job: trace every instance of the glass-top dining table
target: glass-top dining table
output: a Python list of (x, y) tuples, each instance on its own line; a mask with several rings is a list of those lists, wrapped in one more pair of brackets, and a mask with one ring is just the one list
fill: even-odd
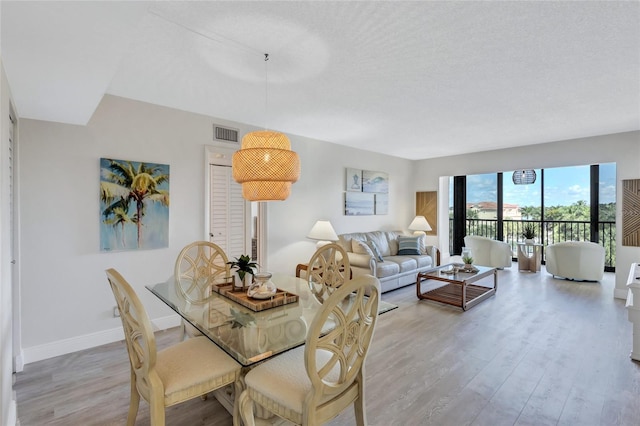
[[(296, 347), (304, 345), (311, 322), (322, 306), (313, 294), (306, 280), (292, 276), (274, 274), (272, 280), (277, 288), (298, 296), (296, 302), (259, 311), (255, 311), (236, 302), (225, 295), (214, 292), (209, 293), (205, 302), (191, 302), (179, 288), (173, 276), (164, 282), (145, 287), (165, 303), (186, 321), (244, 366), (248, 367)], [(379, 313), (390, 311), (398, 306), (379, 300)]]

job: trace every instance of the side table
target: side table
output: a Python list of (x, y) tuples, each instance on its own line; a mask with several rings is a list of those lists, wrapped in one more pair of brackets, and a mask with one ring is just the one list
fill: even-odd
[(517, 243), (518, 248), (517, 251), (518, 265), (519, 271), (524, 271), (537, 272), (541, 270), (542, 244), (532, 243), (534, 244), (526, 243)]

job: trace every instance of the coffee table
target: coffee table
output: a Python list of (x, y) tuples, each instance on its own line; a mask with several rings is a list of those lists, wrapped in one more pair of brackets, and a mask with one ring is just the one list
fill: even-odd
[[(465, 272), (461, 270), (455, 273), (449, 273), (457, 265), (453, 264), (447, 264), (417, 274), (416, 291), (418, 299), (432, 300), (462, 308), (464, 311), (495, 294), (497, 290), (497, 272), (496, 268), (480, 266), (474, 266), (478, 272)], [(423, 292), (421, 288), (423, 281), (433, 280), (447, 283), (436, 288)], [(493, 285), (489, 286), (484, 283), (476, 283), (484, 278), (490, 277), (493, 274)]]

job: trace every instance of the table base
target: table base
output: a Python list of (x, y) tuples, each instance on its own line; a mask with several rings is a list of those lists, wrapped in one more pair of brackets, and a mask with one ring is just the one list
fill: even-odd
[[(485, 268), (475, 275), (449, 277), (437, 275), (437, 272), (431, 271), (424, 272), (417, 275), (416, 286), (416, 293), (418, 298), (422, 300), (431, 300), (459, 307), (466, 311), (469, 308), (494, 295), (497, 290), (497, 272), (495, 268), (489, 269)], [(422, 281), (434, 280), (447, 283), (446, 284), (422, 293), (421, 287)], [(476, 282), (484, 278), (490, 278), (493, 274), (493, 287), (474, 284), (471, 282)]]
[(495, 289), (493, 288), (469, 284), (466, 285), (465, 292), (466, 293), (464, 303), (462, 303), (462, 298), (463, 286), (459, 284), (448, 284), (421, 294), (417, 297), (424, 300), (432, 300), (455, 306), (460, 307), (464, 310), (468, 309), (489, 297), (495, 294)]

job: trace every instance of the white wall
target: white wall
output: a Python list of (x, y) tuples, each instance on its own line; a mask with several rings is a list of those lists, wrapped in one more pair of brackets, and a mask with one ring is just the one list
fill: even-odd
[[(180, 249), (189, 242), (204, 238), (204, 146), (212, 143), (212, 123), (240, 128), (241, 134), (252, 129), (245, 125), (107, 95), (86, 127), (24, 119), (20, 121), (21, 172), (21, 241), (22, 337), (25, 363), (122, 338), (120, 320), (112, 317), (113, 298), (103, 271), (111, 266), (118, 269), (134, 286), (151, 316), (161, 327), (176, 323), (171, 311), (145, 289), (144, 285), (163, 281), (171, 275), (174, 261)], [(305, 238), (315, 220), (330, 219), (338, 233), (365, 230), (406, 228), (412, 217), (414, 203), (410, 180), (410, 161), (348, 148), (290, 135), (293, 150), (301, 156), (302, 177), (292, 188), (292, 195), (286, 201), (268, 203), (268, 266), (271, 271), (293, 274), (297, 263), (307, 261), (315, 249), (315, 243)], [(99, 252), (99, 157), (170, 164), (170, 246), (164, 249), (113, 253)], [(346, 218), (343, 214), (346, 166), (388, 172), (391, 180), (389, 215)]]
[[(640, 179), (640, 131), (629, 132), (534, 145), (524, 147), (487, 151), (479, 153), (418, 161), (415, 170), (415, 191), (432, 191), (438, 189), (438, 177), (445, 176), (466, 175), (507, 171), (525, 168), (546, 168), (615, 162), (617, 167), (617, 181), (616, 242), (616, 282), (615, 297), (626, 298), (627, 293), (626, 282), (631, 263), (637, 261), (640, 255), (640, 248), (622, 246), (621, 224), (622, 206), (622, 196), (621, 179)], [(439, 202), (439, 216), (448, 215), (448, 207)]]
[[(249, 126), (107, 95), (86, 127), (24, 119), (20, 120), (21, 274), (21, 295), (22, 339), (25, 363), (120, 339), (122, 334), (119, 319), (112, 317), (113, 299), (104, 274), (106, 268), (115, 267), (133, 284), (156, 324), (161, 327), (177, 324), (175, 315), (145, 289), (144, 285), (162, 281), (171, 275), (174, 260), (181, 248), (191, 241), (204, 238), (204, 167), (205, 145), (212, 145), (212, 123), (239, 128), (241, 134), (254, 129)], [(286, 201), (268, 203), (268, 268), (273, 272), (294, 274), (295, 264), (309, 260), (316, 244), (304, 237), (317, 219), (329, 219), (338, 233), (384, 229), (406, 229), (414, 214), (415, 191), (438, 190), (439, 176), (491, 172), (526, 167), (547, 167), (615, 161), (618, 165), (618, 179), (638, 178), (640, 154), (639, 132), (622, 134), (469, 155), (414, 162), (291, 135), (292, 147), (301, 156), (302, 174)], [(99, 157), (171, 164), (170, 246), (165, 249), (108, 253), (99, 252)], [(384, 171), (390, 174), (390, 205), (388, 216), (344, 217), (345, 167)], [(619, 246), (617, 255), (621, 274), (638, 253), (639, 249)]]
[[(276, 272), (293, 273), (296, 264), (308, 261), (316, 248), (316, 242), (303, 238), (318, 219), (330, 220), (337, 234), (359, 231), (406, 229), (415, 214), (415, 196), (411, 187), (411, 161), (372, 153), (324, 142), (309, 140), (303, 143), (297, 143), (292, 147), (301, 155), (302, 165), (301, 179), (293, 185), (292, 194), (287, 201), (271, 203), (268, 211), (269, 248), (268, 257), (269, 269)], [(344, 199), (346, 180), (345, 167), (388, 172), (390, 177), (389, 202), (389, 214), (377, 216), (344, 216)]]
[(0, 398), (0, 425), (13, 425), (16, 421), (16, 404), (12, 390), (13, 357), (12, 306), (11, 257), (10, 221), (9, 158), (9, 131), (10, 125), (9, 114), (11, 101), (9, 88), (4, 69), (0, 60), (0, 173)]

